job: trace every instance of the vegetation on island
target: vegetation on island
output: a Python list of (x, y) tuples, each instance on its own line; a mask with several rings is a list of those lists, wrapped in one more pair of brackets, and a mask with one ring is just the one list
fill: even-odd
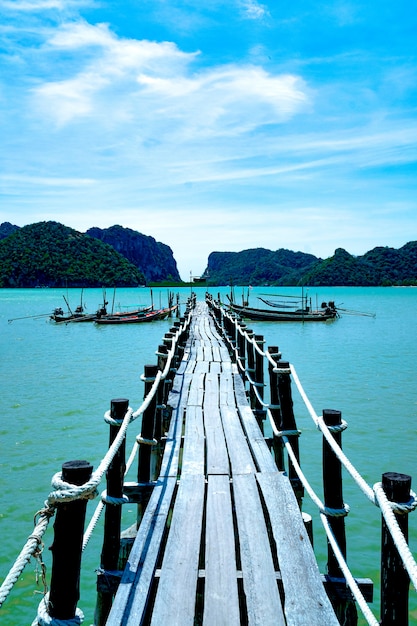
[(133, 287), (146, 282), (142, 272), (111, 246), (59, 223), (51, 221), (37, 223), (17, 229), (0, 241), (0, 287), (90, 287), (113, 286)]
[(293, 286), (307, 285), (315, 286), (398, 286), (417, 285), (417, 242), (410, 242), (399, 249), (387, 247), (377, 247), (362, 256), (354, 256), (339, 247), (333, 256), (324, 260), (309, 254), (282, 249), (272, 251), (261, 248), (251, 249), (238, 252), (213, 252), (209, 255), (208, 264), (204, 274), (207, 278), (207, 283), (213, 285), (226, 285), (231, 284), (256, 285)]
[[(82, 233), (56, 222), (39, 222), (22, 228), (6, 223), (0, 224), (0, 287), (36, 287), (41, 286), (60, 287), (135, 286), (143, 284), (165, 286), (177, 286), (189, 284), (181, 281), (172, 251), (168, 246), (138, 232), (117, 225), (106, 229), (92, 228)], [(400, 286), (417, 285), (417, 241), (412, 241), (397, 249), (379, 246), (360, 256), (355, 256), (339, 247), (331, 258), (321, 259), (310, 254), (282, 249), (273, 251), (262, 248), (249, 249), (238, 252), (213, 252), (209, 255), (207, 268), (197, 284), (201, 286), (242, 285), (299, 286)]]

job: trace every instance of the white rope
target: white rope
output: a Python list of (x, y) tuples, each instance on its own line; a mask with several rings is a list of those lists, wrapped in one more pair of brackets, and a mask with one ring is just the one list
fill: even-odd
[[(398, 511), (398, 505), (389, 501), (383, 489), (382, 483), (374, 483), (374, 490), (377, 502), (379, 506), (396, 547), (406, 568), (415, 589), (417, 590), (417, 564), (412, 554), (401, 530), (395, 517), (393, 510), (393, 504)], [(413, 497), (414, 503), (417, 500)], [(408, 502), (406, 506), (410, 506)]]
[(345, 579), (368, 624), (372, 626), (379, 626), (379, 622), (375, 617), (369, 608), (366, 601), (357, 584), (341, 552), (338, 544), (334, 536), (327, 517), (322, 513), (320, 516), (330, 544), (335, 555), (340, 568), (342, 571)]
[(363, 478), (350, 461), (332, 436), (330, 431), (324, 421), (322, 416), (318, 416), (314, 410), (301, 384), (295, 369), (291, 363), (291, 373), (295, 382), (302, 399), (313, 420), (338, 458), (361, 490), (370, 501), (375, 504), (375, 496), (373, 490)]
[(40, 512), (39, 515), (38, 520), (32, 533), (26, 542), (12, 567), (3, 582), (0, 588), (0, 608), (8, 596), (15, 583), (16, 583), (25, 567), (30, 560), (30, 558), (38, 552), (42, 537), (47, 529), (50, 517), (54, 514), (54, 509), (47, 509)]
[(78, 608), (76, 608), (76, 614), (73, 618), (65, 619), (61, 619), (55, 618), (50, 616), (48, 612), (49, 600), (49, 594), (46, 594), (39, 604), (38, 609), (38, 613), (36, 619), (32, 622), (32, 626), (79, 626), (84, 620), (84, 615), (82, 611)]

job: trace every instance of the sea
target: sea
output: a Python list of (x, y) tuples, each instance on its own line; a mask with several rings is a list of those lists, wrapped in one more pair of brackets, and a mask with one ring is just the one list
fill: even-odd
[[(141, 378), (146, 364), (156, 364), (156, 351), (173, 323), (172, 319), (137, 325), (99, 326), (93, 323), (55, 324), (49, 317), (55, 307), (74, 308), (82, 301), (88, 314), (100, 308), (104, 295), (101, 289), (38, 289), (0, 289), (0, 554), (0, 582), (4, 579), (33, 529), (33, 519), (51, 490), (51, 479), (67, 460), (86, 459), (96, 468), (108, 448), (109, 431), (103, 417), (113, 398), (127, 398), (133, 410), (142, 405), (144, 384)], [(311, 403), (318, 415), (325, 409), (338, 409), (349, 426), (343, 433), (343, 450), (370, 486), (379, 481), (384, 472), (399, 472), (413, 476), (412, 488), (417, 481), (417, 289), (410, 287), (360, 288), (312, 287), (303, 289), (314, 305), (331, 300), (342, 310), (340, 319), (324, 323), (247, 322), (248, 327), (264, 337), (265, 346), (279, 346), (283, 360), (291, 362)], [(344, 499), (351, 509), (346, 521), (348, 564), (357, 578), (371, 578), (374, 584), (374, 600), (370, 607), (379, 620), (380, 558), (380, 514), (344, 471)], [(0, 623), (9, 626), (29, 625), (35, 618), (44, 587), (41, 563), (32, 558), (0, 610)], [(301, 430), (300, 445), (301, 467), (322, 499), (321, 437), (293, 384), (292, 390), (297, 427)], [(96, 571), (100, 564), (102, 525), (100, 521), (83, 554), (79, 607), (84, 612), (84, 624), (94, 624)], [(106, 296), (110, 310), (125, 310), (144, 305), (167, 306), (168, 288), (109, 289)], [(235, 301), (246, 298), (255, 307), (262, 304), (258, 298), (301, 296), (299, 288), (234, 286)], [(327, 548), (320, 520), (311, 501), (305, 496), (302, 509), (313, 517), (314, 547), (321, 572), (326, 572)], [(43, 561), (48, 585), (51, 568), (52, 523), (44, 537)], [(194, 287), (198, 300), (204, 300), (206, 290), (215, 298), (224, 300), (231, 287)], [(409, 545), (417, 557), (417, 513), (409, 515)], [(410, 588), (410, 624), (417, 624), (417, 593)], [(138, 419), (127, 433), (127, 447), (129, 451), (141, 427)], [(192, 288), (173, 289), (183, 310)], [(123, 507), (123, 525), (130, 526), (135, 515), (134, 506)], [(98, 502), (89, 502), (88, 517)], [(367, 623), (360, 616), (359, 625)]]

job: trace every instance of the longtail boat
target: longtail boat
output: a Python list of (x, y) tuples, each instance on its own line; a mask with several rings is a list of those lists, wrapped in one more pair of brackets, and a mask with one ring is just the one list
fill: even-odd
[(231, 310), (240, 315), (241, 317), (253, 320), (266, 321), (297, 322), (323, 322), (336, 319), (339, 315), (335, 306), (334, 302), (323, 303), (319, 309), (313, 310), (308, 306), (290, 311), (277, 310), (279, 307), (266, 309), (255, 308), (247, 305), (239, 305), (235, 303), (228, 297), (230, 302), (226, 306)]
[(164, 319), (172, 314), (177, 309), (177, 305), (156, 310), (151, 310), (142, 314), (134, 315), (134, 314), (111, 316), (103, 316), (105, 317), (94, 319), (95, 323), (100, 325), (105, 324), (119, 325), (122, 324), (133, 324), (144, 323)]

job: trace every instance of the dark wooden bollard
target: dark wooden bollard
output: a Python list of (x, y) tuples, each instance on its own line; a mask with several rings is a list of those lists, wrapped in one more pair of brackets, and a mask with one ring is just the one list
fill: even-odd
[[(324, 437), (323, 438), (323, 486), (325, 507), (342, 513), (345, 507), (343, 498), (342, 477), (342, 464)], [(355, 626), (358, 620), (356, 605), (346, 586), (346, 593), (339, 595), (335, 594), (331, 598), (338, 620), (347, 626)], [(346, 546), (345, 515), (336, 516), (328, 515), (328, 522), (342, 554), (346, 561)], [(328, 543), (328, 574), (330, 578), (344, 580), (343, 574), (329, 542)], [(328, 409), (323, 411), (323, 420), (328, 427), (341, 426), (342, 422), (342, 415), (340, 411)], [(337, 444), (342, 448), (342, 430), (336, 430), (331, 433)]]
[[(299, 445), (299, 439), (293, 407), (293, 403), (291, 387), (291, 379), (289, 371), (290, 367), (290, 362), (280, 361), (277, 364), (277, 378), (278, 398), (280, 407), (281, 419), (281, 423), (277, 425), (282, 431), (292, 433), (287, 436), (292, 448), (298, 463), (300, 462)], [(290, 459), (288, 459), (288, 475), (301, 510), (302, 506), (302, 499), (304, 495), (304, 490), (301, 482)], [(278, 371), (282, 369), (282, 374)]]
[[(110, 611), (112, 603), (120, 578), (117, 572), (120, 549), (122, 504), (107, 503), (105, 511), (104, 534), (99, 573), (97, 579), (97, 599), (95, 621), (96, 626), (104, 624)], [(125, 440), (124, 438), (107, 471), (107, 497), (120, 499), (123, 495), (123, 489), (125, 469)], [(110, 424), (109, 441), (109, 447), (112, 445), (119, 432), (122, 421), (126, 414), (129, 404), (128, 399), (121, 398), (111, 400), (110, 417), (120, 423)]]
[[(384, 518), (382, 518), (381, 553), (381, 626), (408, 626), (409, 622), (408, 614), (409, 592), (409, 577), (389, 531)], [(399, 503), (407, 503), (410, 498), (411, 476), (403, 474), (391, 472), (382, 475), (382, 485), (388, 500)], [(407, 542), (408, 540), (408, 515), (394, 513), (399, 526)]]
[[(149, 483), (151, 479), (152, 464), (151, 463), (155, 425), (157, 401), (158, 394), (156, 392), (142, 416), (141, 434), (139, 441), (139, 448), (138, 471), (137, 477), (138, 483)], [(158, 370), (158, 365), (145, 365), (144, 372), (145, 385), (144, 394), (144, 398), (148, 395), (154, 383)], [(140, 494), (137, 513), (137, 523), (139, 527), (151, 493), (151, 489), (143, 489)]]
[[(58, 502), (56, 510), (56, 516), (54, 526), (54, 539), (51, 547), (52, 555), (51, 581), (49, 599), (49, 615), (57, 619), (68, 620), (74, 618), (76, 614), (77, 605), (80, 595), (79, 586), (82, 546), (87, 502), (86, 498), (67, 502)], [(93, 468), (91, 464), (83, 460), (68, 461), (62, 465), (62, 480), (73, 485), (81, 486), (90, 479)]]
[[(271, 406), (270, 411), (273, 421), (279, 432), (281, 429), (281, 412), (279, 404), (278, 383), (278, 373), (273, 370), (275, 369), (270, 361), (268, 361), (268, 366), (270, 385), (270, 402)], [(275, 461), (277, 466), (280, 471), (284, 471), (285, 469), (282, 438), (274, 436), (274, 440), (273, 445)], [(272, 358), (276, 361), (279, 359), (280, 355), (278, 346), (269, 346), (268, 351)]]

